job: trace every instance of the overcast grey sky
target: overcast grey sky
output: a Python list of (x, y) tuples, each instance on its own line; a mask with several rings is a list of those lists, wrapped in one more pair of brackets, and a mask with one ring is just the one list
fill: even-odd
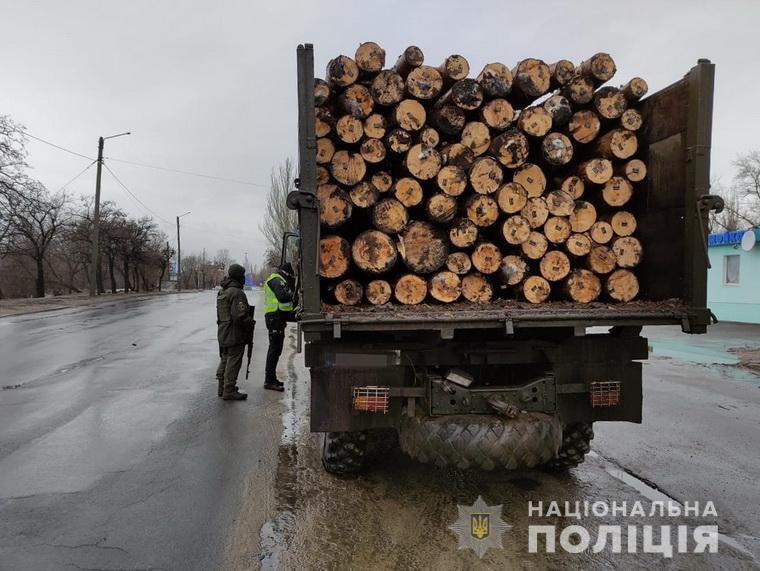
[[(133, 136), (107, 141), (105, 156), (248, 181), (262, 186), (233, 184), (110, 162), (112, 170), (150, 209), (166, 220), (161, 227), (174, 239), (174, 216), (189, 210), (192, 214), (183, 219), (183, 252), (228, 248), (239, 261), (246, 250), (254, 263), (265, 249), (258, 229), (271, 168), (286, 157), (297, 155), (296, 124), (295, 48), (299, 42), (315, 44), (317, 75), (322, 77), (327, 60), (341, 52), (351, 56), (360, 41), (375, 40), (387, 50), (389, 63), (409, 44), (421, 46), (428, 62), (437, 65), (451, 52), (466, 55), (475, 74), (486, 62), (499, 61), (511, 65), (528, 56), (552, 62), (565, 57), (577, 63), (599, 50), (613, 54), (619, 71), (611, 83), (618, 85), (637, 75), (646, 78), (653, 92), (680, 78), (702, 56), (717, 64), (713, 146), (713, 175), (730, 181), (735, 154), (760, 148), (756, 133), (760, 128), (759, 36), (760, 1), (667, 2), (663, 0), (543, 2), (379, 1), (166, 1), (2, 0), (3, 33), (1, 54), (0, 112), (25, 125), (30, 133), (89, 156), (97, 154), (97, 138), (131, 129)], [(29, 147), (33, 175), (55, 191), (85, 167), (88, 161), (31, 140)], [(103, 199), (114, 199), (133, 215), (149, 214), (104, 172)], [(74, 194), (94, 192), (94, 167), (69, 187)]]

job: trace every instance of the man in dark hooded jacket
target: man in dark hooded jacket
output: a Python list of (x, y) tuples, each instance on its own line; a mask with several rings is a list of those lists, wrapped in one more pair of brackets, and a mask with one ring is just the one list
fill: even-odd
[(243, 400), (247, 399), (247, 394), (238, 391), (237, 385), (237, 378), (243, 361), (245, 349), (251, 338), (253, 330), (253, 321), (250, 315), (248, 301), (243, 289), (245, 281), (245, 271), (243, 267), (237, 264), (232, 264), (228, 271), (228, 276), (222, 283), (222, 288), (217, 297), (217, 312), (218, 340), (220, 351), (220, 361), (216, 375), (218, 382), (218, 395), (225, 400)]

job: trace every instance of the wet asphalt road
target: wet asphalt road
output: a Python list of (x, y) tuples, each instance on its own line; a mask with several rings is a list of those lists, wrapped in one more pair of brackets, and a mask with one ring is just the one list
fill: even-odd
[[(513, 473), (466, 473), (416, 464), (396, 452), (389, 452), (361, 477), (341, 479), (324, 474), (319, 463), (319, 437), (307, 432), (308, 379), (290, 331), (280, 369), (288, 389), (283, 396), (260, 389), (266, 335), (260, 318), (252, 380), (242, 386), (252, 394), (247, 403), (223, 403), (214, 396), (215, 357), (212, 292), (0, 319), (0, 516), (0, 569), (286, 569), (651, 568), (760, 568), (760, 514), (757, 479), (760, 468), (760, 378), (734, 366), (726, 347), (758, 344), (758, 328), (719, 326), (707, 337), (687, 338), (663, 327), (652, 333), (653, 358), (645, 367), (645, 424), (597, 423), (593, 454), (584, 465), (564, 476), (535, 471)], [(528, 554), (528, 524), (565, 525), (578, 524), (698, 525), (718, 523), (722, 534), (719, 554), (679, 555), (667, 560), (656, 554), (616, 554), (608, 547), (599, 554)], [(637, 501), (668, 500), (715, 502), (719, 518), (595, 518), (581, 522), (571, 518), (528, 518), (528, 501)], [(457, 504), (472, 504), (479, 494), (490, 505), (503, 504), (503, 517), (512, 527), (504, 535), (504, 549), (490, 550), (481, 561), (470, 550), (460, 551), (449, 527), (457, 517)]]

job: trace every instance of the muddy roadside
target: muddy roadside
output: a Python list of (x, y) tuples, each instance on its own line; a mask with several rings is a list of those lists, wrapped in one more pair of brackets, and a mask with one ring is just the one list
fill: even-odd
[(737, 366), (748, 370), (760, 376), (760, 347), (751, 347), (742, 347), (730, 348), (729, 352), (737, 356), (738, 361)]

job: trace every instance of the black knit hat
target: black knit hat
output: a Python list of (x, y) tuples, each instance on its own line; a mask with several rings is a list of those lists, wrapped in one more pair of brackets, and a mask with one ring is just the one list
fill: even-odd
[(245, 280), (245, 271), (244, 267), (238, 264), (231, 264), (228, 271), (228, 276), (233, 279), (240, 281), (242, 284)]

